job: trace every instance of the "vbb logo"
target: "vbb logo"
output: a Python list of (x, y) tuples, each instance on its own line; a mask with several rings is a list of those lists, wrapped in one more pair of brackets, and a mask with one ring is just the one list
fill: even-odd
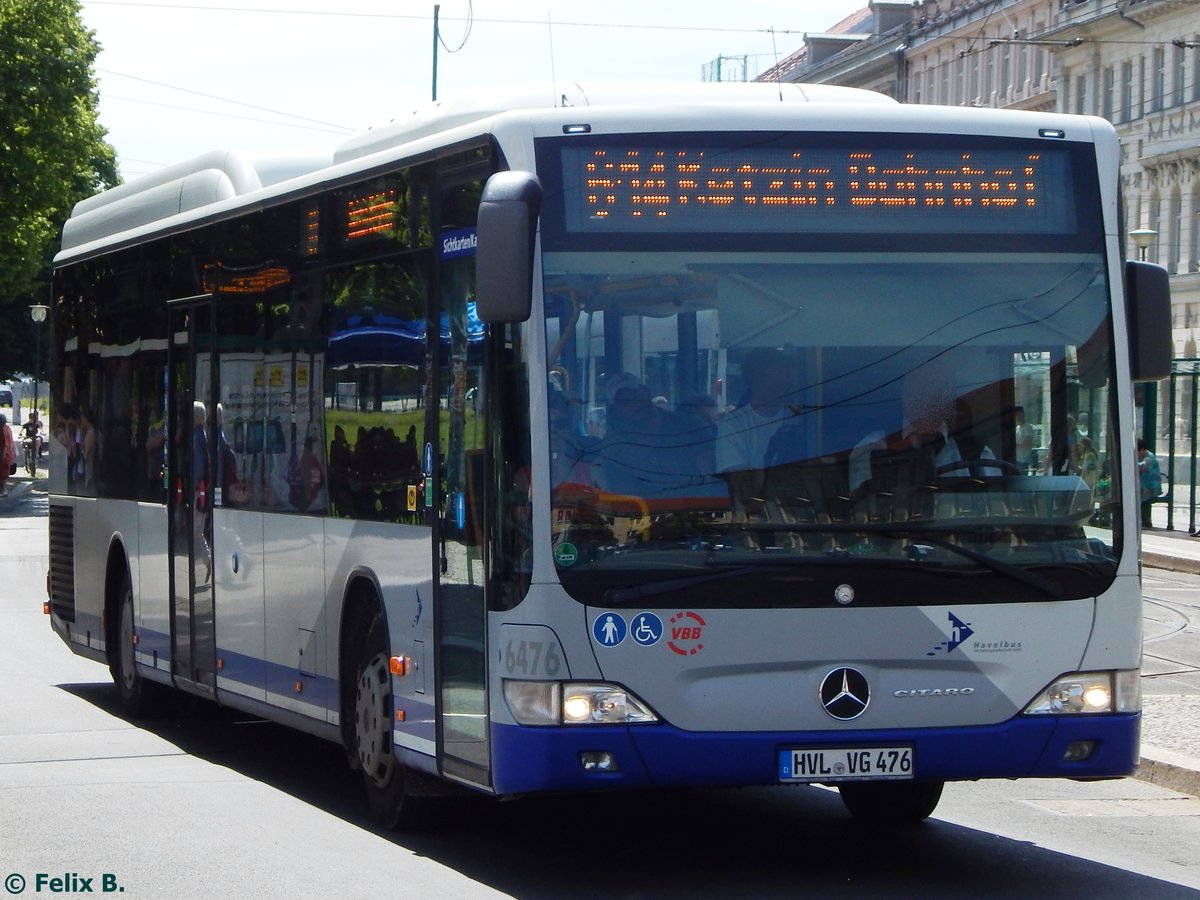
[(699, 615), (691, 611), (676, 613), (670, 620), (670, 639), (667, 645), (672, 651), (680, 655), (694, 655), (704, 647), (701, 641), (703, 628), (706, 623)]

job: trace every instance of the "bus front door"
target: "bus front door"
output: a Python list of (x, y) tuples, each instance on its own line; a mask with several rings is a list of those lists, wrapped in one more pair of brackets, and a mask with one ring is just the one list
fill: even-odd
[(169, 453), (168, 541), (170, 562), (170, 612), (172, 673), (177, 682), (209, 693), (215, 686), (215, 651), (211, 532), (211, 436), (212, 420), (206, 400), (207, 386), (211, 385), (211, 298), (207, 295), (169, 302)]
[[(473, 315), (474, 257), (442, 258), (439, 279), (440, 316), (430, 319), (441, 327), (429, 329), (438, 337), (437, 364), (426, 377), (437, 381), (427, 418), (439, 437), (438, 457), (433, 468), (439, 477), (435, 575), (436, 607), (435, 633), (438, 664), (438, 752), (444, 774), (486, 787), (491, 785), (487, 668), (485, 582), (480, 532), (483, 511), (477, 509), (485, 439), (482, 380), (482, 327)], [(442, 192), (442, 216), (467, 215), (478, 203), (479, 181), (447, 187)]]

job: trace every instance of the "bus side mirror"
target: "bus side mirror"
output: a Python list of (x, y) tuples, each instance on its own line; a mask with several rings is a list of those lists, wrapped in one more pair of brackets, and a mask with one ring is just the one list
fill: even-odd
[(476, 313), (483, 323), (513, 323), (527, 320), (531, 310), (534, 247), (542, 190), (537, 178), (529, 172), (507, 171), (491, 175), (484, 187), (477, 218), (476, 275)]
[(1129, 343), (1131, 376), (1134, 381), (1160, 380), (1169, 376), (1173, 352), (1171, 321), (1169, 276), (1164, 268), (1154, 264), (1128, 260), (1125, 264), (1125, 302)]

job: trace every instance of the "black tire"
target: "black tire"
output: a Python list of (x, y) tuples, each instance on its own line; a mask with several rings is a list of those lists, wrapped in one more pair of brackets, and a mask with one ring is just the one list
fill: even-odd
[(863, 822), (893, 824), (919, 822), (932, 814), (940, 799), (944, 784), (940, 781), (887, 781), (883, 782), (846, 782), (838, 785), (843, 804), (855, 819)]
[(390, 653), (385, 617), (379, 612), (368, 628), (355, 669), (353, 749), (358, 766), (362, 769), (368, 803), (373, 814), (383, 827), (390, 829), (419, 830), (430, 826), (432, 818), (431, 799), (415, 792), (423, 776), (402, 766), (393, 753), (394, 708), (389, 667)]
[(117, 622), (110, 651), (110, 670), (116, 686), (121, 707), (127, 715), (136, 718), (149, 718), (162, 715), (171, 707), (171, 691), (163, 685), (147, 680), (138, 672), (134, 663), (135, 645), (133, 639), (133, 605), (132, 590), (127, 574), (121, 582), (118, 595)]

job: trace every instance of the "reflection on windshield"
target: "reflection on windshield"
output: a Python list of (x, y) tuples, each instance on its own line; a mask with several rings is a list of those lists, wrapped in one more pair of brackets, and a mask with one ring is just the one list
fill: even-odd
[(553, 538), (556, 564), (567, 588), (601, 576), (622, 589), (641, 577), (654, 581), (715, 565), (756, 565), (770, 555), (772, 573), (799, 566), (863, 564), (1012, 573), (1007, 567), (1083, 566), (1094, 581), (1063, 589), (1095, 593), (1112, 574), (1117, 466), (1109, 410), (1110, 335), (1105, 281), (1099, 259), (1080, 255), (944, 256), (802, 256), (560, 253), (545, 258)]

